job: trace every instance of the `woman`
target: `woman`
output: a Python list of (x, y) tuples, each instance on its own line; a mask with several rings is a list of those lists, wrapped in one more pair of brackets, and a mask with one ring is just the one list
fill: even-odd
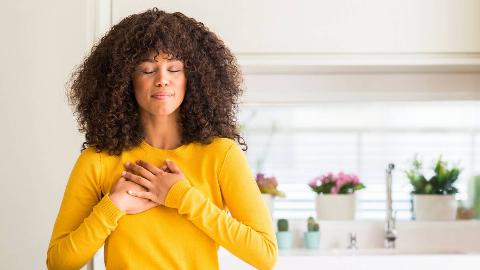
[(82, 151), (71, 173), (54, 228), (47, 255), (48, 269), (77, 269), (86, 264), (104, 243), (106, 269), (218, 269), (217, 248), (221, 245), (246, 262), (259, 269), (272, 269), (276, 261), (277, 247), (269, 214), (244, 155), (238, 144), (246, 146), (236, 127), (236, 115), (237, 101), (240, 94), (240, 73), (233, 55), (219, 39), (202, 24), (179, 13), (170, 14), (154, 8), (143, 13), (129, 16), (113, 27), (99, 42), (73, 76), (69, 96), (75, 108), (80, 128), (86, 138)]

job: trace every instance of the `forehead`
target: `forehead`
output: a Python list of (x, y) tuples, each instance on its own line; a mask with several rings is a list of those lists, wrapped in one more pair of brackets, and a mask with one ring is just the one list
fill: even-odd
[(160, 52), (153, 51), (153, 52), (148, 53), (146, 56), (142, 58), (141, 62), (166, 62), (180, 61), (177, 59), (176, 60), (172, 54), (168, 54), (160, 51)]

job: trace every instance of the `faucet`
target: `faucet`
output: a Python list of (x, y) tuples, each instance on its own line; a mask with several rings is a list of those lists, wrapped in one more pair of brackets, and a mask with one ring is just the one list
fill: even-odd
[(354, 233), (350, 232), (352, 233), (349, 233), (349, 238), (348, 247), (346, 248), (351, 249), (355, 249), (359, 248), (357, 246), (357, 240), (356, 233), (352, 232)]
[(395, 167), (393, 163), (389, 163), (386, 172), (386, 211), (385, 234), (385, 248), (395, 248), (395, 241), (397, 237), (395, 228), (396, 218), (396, 213), (393, 212), (392, 201), (392, 172)]

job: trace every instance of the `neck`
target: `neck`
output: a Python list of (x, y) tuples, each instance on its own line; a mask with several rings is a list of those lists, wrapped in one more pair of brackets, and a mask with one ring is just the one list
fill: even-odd
[(146, 142), (154, 147), (162, 149), (175, 149), (181, 145), (181, 131), (177, 121), (178, 117), (178, 113), (173, 113), (169, 115), (165, 116), (158, 116), (150, 115), (146, 113), (142, 114), (141, 112), (141, 120), (145, 138)]

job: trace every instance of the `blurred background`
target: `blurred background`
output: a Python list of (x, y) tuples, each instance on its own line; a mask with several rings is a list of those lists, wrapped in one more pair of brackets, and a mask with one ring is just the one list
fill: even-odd
[[(366, 188), (357, 192), (354, 221), (378, 225), (382, 233), (387, 207), (385, 171), (388, 163), (394, 163), (392, 190), (393, 207), (398, 221), (407, 224), (415, 219), (410, 179), (405, 174), (416, 154), (424, 161), (425, 169), (431, 169), (439, 157), (462, 170), (455, 183), (458, 192), (454, 195), (460, 209), (473, 210), (465, 215), (468, 220), (479, 214), (473, 211), (478, 204), (480, 182), (474, 177), (480, 174), (480, 0), (398, 0), (242, 1), (168, 1), (139, 0), (33, 1), (19, 0), (2, 3), (0, 56), (3, 63), (0, 67), (0, 102), (2, 153), (0, 158), (1, 188), (0, 260), (2, 269), (44, 269), (48, 243), (69, 173), (79, 153), (83, 137), (77, 130), (76, 122), (65, 96), (65, 85), (75, 67), (80, 64), (97, 40), (113, 25), (126, 16), (154, 7), (168, 11), (179, 11), (202, 22), (220, 37), (235, 54), (243, 71), (245, 92), (239, 108), (239, 123), (249, 148), (246, 154), (253, 172), (275, 178), (284, 197), (275, 197), (270, 209), (274, 223), (280, 219), (289, 219), (293, 229), (303, 227), (308, 216), (316, 217), (316, 195), (307, 184), (314, 178), (329, 173), (345, 172), (357, 175)], [(480, 240), (478, 235), (459, 235), (457, 239), (472, 239), (477, 242), (460, 243), (458, 247), (480, 250)], [(460, 222), (449, 230), (461, 231), (464, 227), (478, 233), (479, 226)], [(100, 253), (95, 262), (90, 263), (89, 269), (103, 269)], [(279, 260), (279, 267), (291, 265), (286, 252)], [(225, 270), (235, 268), (224, 262)], [(374, 241), (382, 241), (383, 234)], [(297, 250), (301, 248), (297, 238)]]

